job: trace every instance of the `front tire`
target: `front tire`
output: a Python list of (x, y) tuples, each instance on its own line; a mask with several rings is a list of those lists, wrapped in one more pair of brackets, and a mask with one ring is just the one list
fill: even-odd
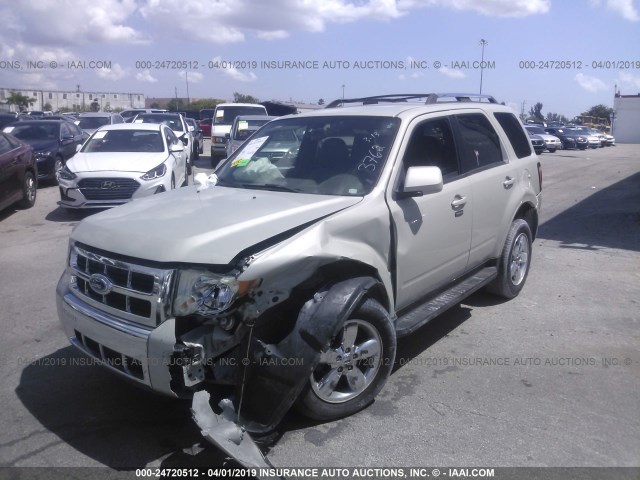
[(54, 181), (57, 181), (57, 175), (60, 170), (64, 167), (64, 162), (63, 158), (59, 155), (56, 155), (54, 162), (53, 171), (51, 175), (51, 179)]
[(308, 379), (307, 384), (296, 404), (296, 409), (310, 418), (323, 421), (333, 420), (350, 415), (364, 408), (371, 403), (383, 387), (392, 370), (396, 351), (396, 335), (387, 311), (375, 300), (367, 298), (344, 322), (338, 334), (329, 342), (321, 356), (320, 362)]
[(528, 274), (531, 260), (532, 244), (532, 237), (531, 230), (528, 223), (522, 219), (516, 219), (511, 225), (498, 265), (498, 276), (487, 288), (490, 292), (502, 297), (509, 299), (516, 297), (522, 289), (526, 281)]
[(23, 209), (27, 209), (33, 207), (35, 203), (37, 194), (37, 183), (35, 178), (32, 172), (27, 171), (24, 178), (23, 185), (23, 197), (18, 203), (18, 207)]

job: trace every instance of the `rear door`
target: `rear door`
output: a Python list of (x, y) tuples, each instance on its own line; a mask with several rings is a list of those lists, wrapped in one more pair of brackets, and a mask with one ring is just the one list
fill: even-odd
[[(484, 112), (476, 111), (453, 116), (458, 143), (463, 174), (470, 180), (473, 199), (473, 218), (469, 264), (470, 270), (488, 260), (494, 258), (500, 253), (503, 240), (519, 201), (518, 174), (518, 167), (509, 161), (509, 154), (492, 121), (497, 122), (496, 118), (490, 119)], [(525, 140), (527, 147), (529, 142)]]
[(416, 197), (403, 198), (394, 192), (388, 200), (395, 231), (396, 249), (397, 310), (407, 307), (434, 290), (452, 281), (465, 271), (467, 265), (470, 245), (472, 217), (472, 194), (469, 180), (461, 175), (456, 146), (450, 122), (447, 116), (430, 114), (416, 119), (408, 129), (404, 142), (402, 163), (397, 174), (394, 191), (400, 191), (407, 169), (412, 166), (438, 166), (442, 170), (444, 182), (443, 191)]

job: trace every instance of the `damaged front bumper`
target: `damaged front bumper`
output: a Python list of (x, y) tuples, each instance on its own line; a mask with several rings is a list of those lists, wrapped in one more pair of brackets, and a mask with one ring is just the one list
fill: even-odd
[[(269, 467), (248, 434), (253, 433), (262, 435), (274, 430), (308, 383), (308, 379), (319, 362), (321, 354), (344, 322), (366, 294), (378, 282), (368, 277), (354, 278), (337, 283), (317, 293), (297, 311), (288, 313), (296, 318), (292, 329), (277, 341), (269, 342), (263, 334), (271, 330), (263, 326), (264, 318), (243, 319), (233, 330), (223, 331), (218, 318), (210, 323), (190, 324), (190, 318), (170, 318), (154, 328), (136, 325), (103, 312), (81, 301), (69, 289), (69, 279), (63, 274), (57, 289), (58, 312), (66, 333), (74, 345), (112, 370), (154, 390), (175, 397), (193, 396), (192, 413), (205, 438), (248, 467)], [(219, 413), (214, 413), (209, 400), (210, 392), (214, 397)]]

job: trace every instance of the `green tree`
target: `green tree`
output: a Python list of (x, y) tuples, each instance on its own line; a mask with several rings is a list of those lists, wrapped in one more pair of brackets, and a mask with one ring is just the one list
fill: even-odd
[(44, 104), (43, 109), (45, 111), (52, 111), (52, 107), (51, 103), (48, 102)]
[(553, 122), (568, 123), (568, 119), (566, 116), (559, 114), (550, 112), (546, 114), (545, 119), (546, 122)]
[(149, 109), (150, 108), (155, 109), (159, 109), (161, 108), (159, 104), (160, 103), (154, 102), (150, 105)]
[(245, 95), (238, 92), (233, 93), (234, 97), (233, 102), (236, 103), (259, 103), (258, 99), (250, 95)]
[(530, 108), (530, 113), (529, 111), (530, 118), (531, 118), (537, 121), (544, 121), (544, 117), (541, 112), (543, 107), (543, 104), (539, 102), (538, 101), (535, 105)]
[(194, 110), (211, 109), (215, 108), (216, 105), (220, 103), (224, 103), (224, 100), (212, 98), (202, 99), (194, 101), (189, 104), (189, 110)]
[(37, 99), (26, 96), (14, 91), (11, 91), (11, 95), (7, 96), (6, 100), (9, 105), (13, 105), (17, 106), (19, 110), (23, 110), (28, 109), (30, 105), (33, 105)]
[(177, 111), (183, 110), (187, 109), (185, 107), (186, 103), (183, 99), (177, 98), (179, 99), (173, 99), (168, 102), (166, 108), (170, 111)]
[(324, 105), (325, 103), (325, 102), (323, 98), (320, 98), (318, 102), (318, 105)]
[(90, 108), (90, 110), (93, 112), (97, 112), (100, 110), (100, 106), (98, 100), (96, 99), (91, 103)]
[(611, 114), (613, 113), (613, 108), (608, 107), (602, 104), (597, 105), (593, 106), (587, 111), (582, 113), (582, 115), (585, 115), (597, 117), (609, 119)]

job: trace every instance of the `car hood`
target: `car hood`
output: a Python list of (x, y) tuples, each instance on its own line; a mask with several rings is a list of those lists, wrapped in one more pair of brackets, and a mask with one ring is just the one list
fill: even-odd
[[(274, 238), (359, 203), (363, 197), (330, 196), (231, 188), (215, 186), (198, 192), (195, 185), (135, 201), (84, 219), (73, 232), (72, 239), (93, 247), (126, 256), (160, 262), (171, 262), (222, 265), (228, 264), (241, 252), (260, 243), (271, 239), (274, 243), (283, 237)], [(260, 248), (265, 248), (269, 245), (263, 242)]]
[(77, 152), (71, 159), (67, 161), (67, 166), (73, 173), (104, 171), (138, 172), (145, 173), (159, 165), (165, 161), (168, 155), (164, 152), (103, 152), (89, 153)]

